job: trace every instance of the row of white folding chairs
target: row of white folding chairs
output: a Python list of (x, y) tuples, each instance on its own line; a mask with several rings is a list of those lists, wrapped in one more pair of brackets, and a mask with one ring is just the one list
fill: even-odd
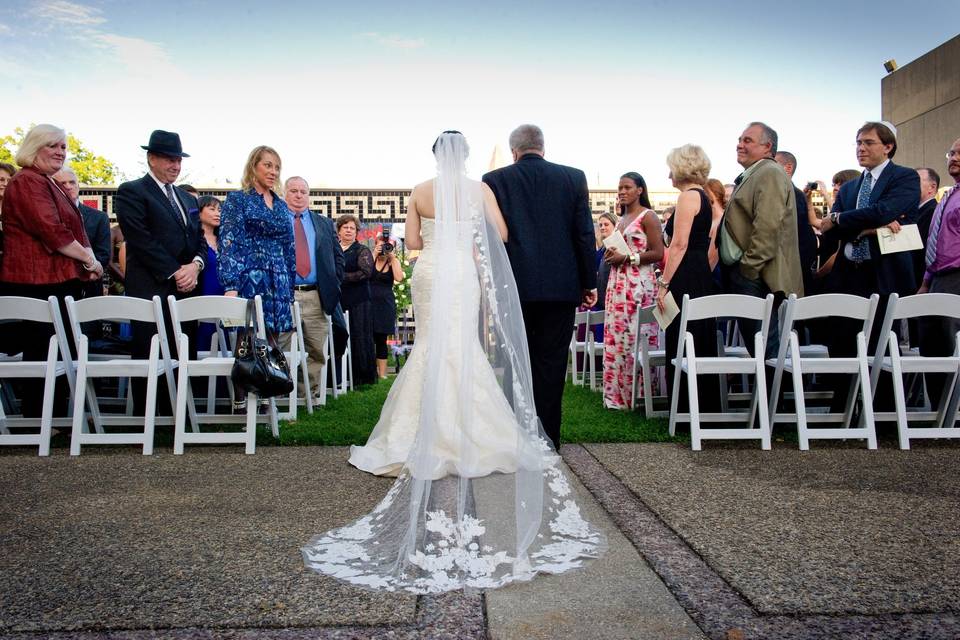
[[(128, 297), (110, 296), (75, 301), (70, 296), (65, 300), (77, 356), (76, 363), (72, 360), (57, 301), (52, 297), (46, 301), (15, 297), (0, 297), (0, 320), (30, 320), (54, 325), (47, 359), (42, 362), (25, 362), (20, 358), (6, 358), (0, 362), (0, 378), (33, 377), (46, 379), (43, 409), (40, 420), (6, 417), (0, 405), (0, 444), (38, 444), (40, 455), (48, 455), (52, 426), (71, 426), (71, 455), (78, 455), (83, 444), (141, 444), (145, 455), (152, 454), (154, 429), (157, 424), (173, 424), (175, 432), (174, 453), (182, 453), (185, 443), (244, 443), (247, 454), (255, 451), (255, 424), (262, 421), (268, 422), (275, 436), (279, 436), (276, 405), (270, 400), (268, 415), (258, 418), (256, 396), (248, 395), (246, 416), (216, 414), (208, 408), (208, 413), (198, 414), (189, 382), (189, 376), (229, 376), (233, 361), (232, 354), (216, 351), (195, 360), (188, 359), (189, 345), (179, 323), (204, 319), (238, 326), (245, 321), (246, 299), (206, 296), (183, 300), (169, 299), (176, 340), (176, 358), (169, 347), (159, 296), (149, 300)], [(147, 359), (140, 359), (90, 353), (90, 341), (82, 331), (83, 323), (104, 321), (149, 323), (156, 327)], [(100, 411), (93, 383), (94, 378), (146, 377), (145, 416), (105, 414)], [(66, 375), (72, 397), (70, 417), (57, 419), (51, 418), (55, 378)], [(159, 376), (166, 378), (171, 405), (177, 409), (173, 418), (156, 418), (155, 407)], [(200, 430), (201, 423), (230, 423), (241, 419), (247, 426), (242, 433), (205, 433)], [(291, 362), (291, 373), (296, 376), (300, 361), (299, 336), (295, 335), (288, 358)], [(142, 425), (143, 432), (106, 433), (103, 426)], [(255, 308), (263, 334), (262, 303), (257, 296)], [(22, 433), (21, 428), (39, 427), (39, 433)], [(186, 413), (190, 413), (191, 433), (186, 432)], [(290, 406), (297, 407), (294, 388)], [(179, 374), (179, 384), (174, 383), (174, 370)], [(93, 425), (93, 432), (88, 427), (87, 415)]]
[[(575, 314), (574, 325), (569, 350), (571, 361), (571, 376), (573, 385), (585, 386), (588, 378), (591, 390), (596, 390), (598, 374), (596, 361), (598, 356), (602, 356), (604, 348), (603, 342), (597, 342), (594, 333), (594, 327), (603, 326), (605, 321), (605, 311), (578, 310)], [(582, 337), (578, 334), (584, 333)]]
[[(892, 326), (895, 322), (928, 316), (960, 318), (960, 296), (949, 294), (924, 294), (902, 298), (892, 294), (880, 329), (878, 344), (872, 360), (867, 352), (879, 297), (865, 298), (842, 294), (828, 294), (799, 299), (791, 295), (782, 308), (780, 327), (781, 342), (777, 357), (765, 360), (765, 348), (771, 320), (772, 296), (763, 299), (739, 295), (709, 296), (692, 300), (684, 296), (673, 389), (679, 389), (682, 374), (687, 374), (689, 412), (677, 412), (679, 394), (672, 396), (669, 431), (673, 436), (677, 422), (690, 422), (692, 448), (699, 451), (704, 439), (759, 439), (763, 449), (770, 449), (771, 429), (776, 422), (797, 421), (800, 449), (808, 449), (810, 439), (864, 439), (870, 449), (876, 449), (876, 420), (896, 420), (901, 448), (907, 449), (911, 438), (960, 438), (960, 429), (953, 426), (957, 417), (957, 381), (960, 370), (960, 334), (952, 357), (927, 358), (911, 353), (904, 355)], [(761, 328), (754, 337), (754, 357), (747, 353), (723, 354), (713, 357), (697, 357), (692, 335), (686, 330), (689, 322), (720, 317), (761, 322)], [(699, 413), (698, 374), (753, 374), (755, 381), (749, 409), (745, 412)], [(795, 323), (829, 317), (850, 319), (864, 323), (856, 338), (856, 357), (833, 357), (820, 345), (800, 345)], [(807, 413), (803, 375), (822, 373), (853, 374), (845, 411), (841, 414)], [(947, 373), (950, 380), (937, 411), (907, 412), (904, 377), (906, 373)], [(882, 370), (892, 374), (896, 412), (876, 414), (873, 408), (873, 396)], [(777, 412), (781, 382), (785, 373), (791, 375), (795, 411)], [(700, 429), (700, 422), (746, 422), (746, 429)], [(859, 396), (862, 410), (858, 427), (851, 426), (855, 403)], [(769, 400), (767, 396), (765, 367), (775, 370)], [(841, 423), (839, 428), (810, 428), (809, 423)], [(910, 427), (910, 421), (934, 422), (935, 427)]]

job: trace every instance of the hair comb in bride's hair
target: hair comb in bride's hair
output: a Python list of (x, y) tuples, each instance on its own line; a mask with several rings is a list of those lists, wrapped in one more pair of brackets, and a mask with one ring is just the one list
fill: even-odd
[[(455, 130), (446, 130), (441, 133), (441, 136), (445, 134), (454, 134), (458, 135), (463, 136), (462, 132)], [(438, 136), (432, 146), (432, 153), (436, 154), (437, 143), (438, 144), (440, 140), (440, 136)]]

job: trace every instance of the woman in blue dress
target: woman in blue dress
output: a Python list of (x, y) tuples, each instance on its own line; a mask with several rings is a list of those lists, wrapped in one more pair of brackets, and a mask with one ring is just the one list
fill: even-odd
[(240, 191), (229, 193), (222, 207), (218, 259), (219, 280), (227, 296), (238, 296), (250, 299), (257, 295), (262, 296), (264, 319), (267, 330), (277, 333), (292, 331), (291, 308), (296, 265), (293, 229), (285, 201), (273, 191), (280, 177), (281, 163), (278, 153), (268, 146), (258, 146), (250, 153), (244, 171)]

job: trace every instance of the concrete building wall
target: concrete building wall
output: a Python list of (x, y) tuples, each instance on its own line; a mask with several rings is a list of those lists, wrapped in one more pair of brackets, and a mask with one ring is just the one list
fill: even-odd
[(883, 118), (898, 127), (898, 148), (895, 158), (897, 164), (914, 167), (929, 166), (939, 172), (946, 187), (954, 181), (946, 174), (944, 154), (955, 139), (960, 138), (960, 36), (957, 36), (883, 78), (881, 85)]

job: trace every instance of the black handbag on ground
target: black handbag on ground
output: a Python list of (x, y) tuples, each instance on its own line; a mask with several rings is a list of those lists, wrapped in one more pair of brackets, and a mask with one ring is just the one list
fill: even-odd
[(234, 384), (263, 398), (287, 395), (294, 389), (288, 364), (284, 355), (271, 332), (266, 331), (267, 339), (258, 337), (258, 325), (256, 317), (254, 298), (247, 301), (245, 326), (239, 329), (235, 351), (235, 360), (231, 373), (231, 378)]

